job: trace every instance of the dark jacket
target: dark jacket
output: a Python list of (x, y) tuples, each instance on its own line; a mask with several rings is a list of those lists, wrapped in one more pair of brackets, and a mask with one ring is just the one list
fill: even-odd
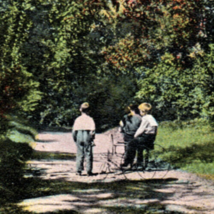
[(129, 141), (133, 139), (134, 137), (134, 135), (136, 131), (139, 127), (141, 123), (141, 119), (140, 115), (125, 115), (122, 120), (123, 123), (122, 130), (124, 137), (124, 141)]

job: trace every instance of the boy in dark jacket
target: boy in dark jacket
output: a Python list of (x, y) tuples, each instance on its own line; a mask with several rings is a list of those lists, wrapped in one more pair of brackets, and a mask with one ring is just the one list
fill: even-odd
[[(121, 129), (124, 137), (124, 141), (126, 146), (126, 148), (128, 148), (130, 143), (134, 140), (134, 136), (141, 123), (141, 117), (139, 114), (138, 106), (136, 105), (130, 105), (129, 108), (130, 114), (124, 116), (124, 117), (120, 123)], [(134, 160), (132, 157), (135, 156), (135, 151), (133, 151), (133, 152), (130, 159), (130, 154), (125, 154), (124, 164), (121, 165), (121, 167), (131, 165), (132, 167), (133, 161)], [(126, 149), (125, 148), (125, 153), (127, 153)]]

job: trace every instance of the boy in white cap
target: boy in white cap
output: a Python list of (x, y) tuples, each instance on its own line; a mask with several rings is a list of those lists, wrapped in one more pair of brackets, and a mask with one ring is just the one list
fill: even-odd
[[(148, 163), (149, 150), (153, 149), (154, 147), (154, 142), (156, 137), (158, 124), (154, 117), (150, 114), (149, 114), (152, 108), (151, 104), (147, 103), (143, 103), (138, 106), (140, 113), (141, 117), (142, 115), (141, 123), (134, 136), (134, 140), (130, 142), (127, 146), (127, 151), (125, 155), (124, 164), (125, 165), (129, 165), (127, 164), (132, 163), (135, 157), (136, 150), (138, 150), (137, 165), (138, 167), (143, 169), (147, 167)], [(143, 167), (143, 151), (146, 150), (145, 164)]]
[(89, 116), (89, 103), (85, 102), (80, 107), (81, 116), (77, 117), (75, 121), (73, 127), (72, 135), (77, 147), (76, 165), (76, 169), (77, 175), (81, 175), (83, 168), (84, 160), (85, 156), (86, 158), (87, 166), (86, 164), (87, 175), (89, 176), (93, 175), (92, 171), (93, 159), (92, 147), (94, 136), (95, 138), (95, 123), (92, 117)]

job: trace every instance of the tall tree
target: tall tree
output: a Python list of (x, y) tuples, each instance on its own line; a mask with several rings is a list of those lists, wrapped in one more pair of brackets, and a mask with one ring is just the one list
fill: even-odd
[(7, 1), (3, 3), (1, 9), (0, 26), (0, 68), (1, 72), (0, 77), (0, 83), (1, 93), (0, 97), (1, 107), (0, 105), (1, 116), (16, 110), (28, 112), (33, 111), (41, 98), (41, 94), (38, 89), (39, 83), (33, 76), (26, 67), (23, 61), (24, 47), (24, 43), (28, 40), (29, 36), (29, 30), (32, 25), (32, 23), (27, 14), (24, 6), (16, 1), (11, 2)]

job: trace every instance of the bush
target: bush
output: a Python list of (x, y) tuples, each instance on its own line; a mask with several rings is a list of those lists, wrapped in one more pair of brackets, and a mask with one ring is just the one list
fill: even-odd
[(0, 197), (2, 202), (9, 200), (13, 200), (14, 196), (15, 198), (16, 193), (20, 191), (25, 165), (25, 161), (29, 159), (31, 155), (33, 150), (32, 149), (27, 143), (15, 143), (9, 140), (5, 140), (0, 142), (0, 148), (1, 146), (0, 155), (0, 175), (1, 173), (0, 180), (0, 192), (5, 194), (0, 194), (1, 196)]

